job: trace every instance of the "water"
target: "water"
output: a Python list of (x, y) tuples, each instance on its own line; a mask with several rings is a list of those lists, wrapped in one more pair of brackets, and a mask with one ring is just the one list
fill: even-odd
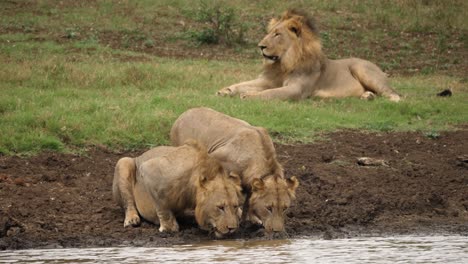
[(328, 240), (314, 239), (303, 239), (260, 241), (212, 241), (199, 244), (152, 248), (134, 247), (95, 248), (83, 249), (50, 249), (32, 250), (0, 251), (0, 263), (186, 263), (318, 263), (468, 263), (468, 237), (464, 236), (397, 236), (395, 237), (372, 237)]

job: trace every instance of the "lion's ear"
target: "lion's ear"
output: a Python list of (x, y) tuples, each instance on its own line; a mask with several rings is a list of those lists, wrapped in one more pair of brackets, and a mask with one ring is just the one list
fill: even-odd
[(301, 27), (299, 27), (296, 25), (291, 25), (290, 27), (289, 25), (289, 30), (295, 34), (299, 37), (301, 34)]
[(230, 172), (229, 175), (229, 179), (233, 181), (236, 185), (240, 185), (241, 184), (241, 180), (239, 175), (238, 174), (234, 172)]
[(240, 206), (237, 210), (236, 214), (239, 219), (243, 218), (242, 217), (242, 212), (243, 212)]
[(286, 180), (286, 181), (288, 188), (288, 192), (290, 196), (290, 197), (293, 201), (296, 197), (296, 193), (295, 192), (298, 186), (299, 186), (299, 182), (295, 176), (290, 177), (292, 178)]
[(199, 178), (199, 182), (198, 182), (200, 187), (205, 188), (206, 185), (208, 181), (208, 179), (205, 175), (201, 174), (200, 174)]
[(297, 35), (295, 36), (299, 36), (299, 35), (301, 32), (300, 33), (299, 28), (295, 27), (290, 27), (289, 30), (290, 30), (295, 34)]
[(259, 191), (264, 189), (265, 185), (264, 181), (261, 179), (254, 179), (251, 185), (252, 186), (252, 190), (255, 191)]
[(296, 36), (300, 36), (301, 34), (301, 32), (302, 28), (300, 24), (296, 22), (292, 22), (289, 26), (288, 29), (293, 32)]
[(288, 189), (293, 193), (295, 193), (296, 190), (299, 185), (299, 182), (295, 176), (290, 177), (292, 178), (287, 179)]

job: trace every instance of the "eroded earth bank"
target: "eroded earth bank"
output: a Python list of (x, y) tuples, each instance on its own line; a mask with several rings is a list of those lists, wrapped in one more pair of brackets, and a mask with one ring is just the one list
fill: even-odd
[[(287, 177), (296, 175), (301, 183), (298, 189), (296, 202), (287, 214), (287, 231), (289, 237), (314, 236), (330, 239), (344, 237), (367, 235), (389, 235), (406, 233), (450, 233), (468, 235), (468, 130), (464, 127), (457, 131), (426, 135), (420, 132), (402, 133), (367, 133), (356, 131), (343, 131), (323, 136), (328, 139), (310, 144), (294, 145), (276, 145), (278, 156), (285, 168)], [(158, 246), (212, 239), (211, 235), (198, 229), (192, 217), (180, 219), (181, 232), (176, 234), (159, 233), (156, 226), (147, 223), (135, 228), (123, 228), (123, 212), (112, 201), (111, 188), (114, 165), (119, 158), (125, 156), (136, 156), (146, 150), (129, 153), (117, 153), (101, 148), (92, 148), (84, 156), (48, 152), (32, 157), (0, 156), (0, 249), (118, 246)], [(267, 239), (256, 226), (244, 226), (231, 238), (256, 239)], [(362, 166), (357, 163), (359, 156), (383, 160), (378, 166)]]

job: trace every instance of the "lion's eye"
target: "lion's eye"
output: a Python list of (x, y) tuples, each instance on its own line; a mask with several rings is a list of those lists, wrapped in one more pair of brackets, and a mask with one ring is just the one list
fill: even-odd
[(280, 33), (276, 33), (275, 32), (274, 37), (276, 37), (280, 36)]
[(266, 209), (271, 213), (273, 209), (272, 206), (267, 206)]
[(222, 211), (226, 210), (225, 209), (225, 207), (223, 206), (218, 206), (218, 209)]

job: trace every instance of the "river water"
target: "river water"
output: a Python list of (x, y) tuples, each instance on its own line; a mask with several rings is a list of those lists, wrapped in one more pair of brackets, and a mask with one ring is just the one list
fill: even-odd
[(186, 263), (327, 263), (464, 263), (468, 263), (468, 236), (406, 236), (384, 237), (365, 237), (359, 238), (326, 240), (313, 238), (295, 239), (288, 240), (250, 241), (234, 240), (236, 241), (220, 240), (196, 244), (149, 248), (141, 247), (127, 247), (72, 249), (44, 249), (5, 251), (0, 251), (0, 263)]

